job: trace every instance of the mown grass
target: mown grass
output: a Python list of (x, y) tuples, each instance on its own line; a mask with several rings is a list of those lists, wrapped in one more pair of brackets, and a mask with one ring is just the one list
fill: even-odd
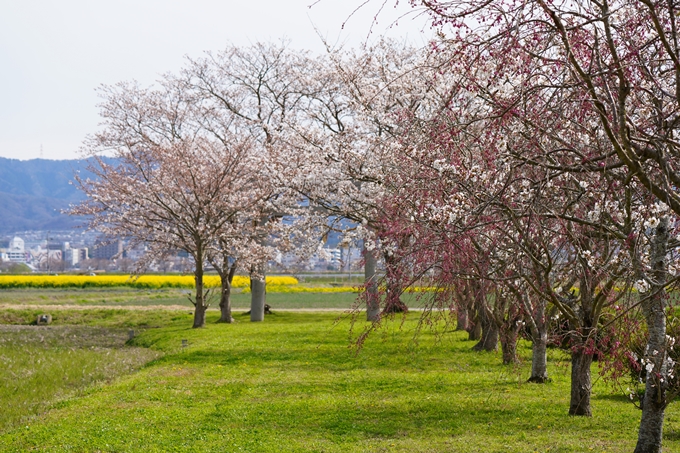
[[(0, 291), (0, 304), (19, 307), (23, 305), (39, 305), (47, 307), (57, 305), (71, 305), (104, 307), (109, 306), (184, 306), (189, 310), (193, 309), (186, 290), (170, 289), (148, 290), (142, 290), (123, 288), (115, 289), (16, 289)], [(267, 293), (267, 303), (274, 308), (319, 308), (346, 309), (351, 307), (357, 299), (357, 293), (275, 293)], [(250, 306), (251, 295), (237, 293), (232, 295), (232, 304), (235, 309), (243, 309), (248, 310)], [(217, 310), (219, 302), (216, 291), (209, 298), (212, 310)]]
[[(72, 305), (86, 307), (137, 306), (178, 306), (193, 310), (187, 290), (171, 289), (143, 290), (126, 288), (94, 289), (12, 289), (0, 291), (0, 305), (19, 307), (27, 305), (38, 305), (47, 307), (61, 305)], [(350, 309), (356, 304), (358, 295), (350, 292), (328, 293), (315, 292), (287, 293), (268, 292), (266, 296), (267, 303), (274, 309)], [(250, 310), (251, 294), (237, 293), (232, 295), (232, 307), (237, 310)], [(419, 293), (405, 293), (401, 298), (409, 307), (416, 308), (423, 306)], [(211, 304), (209, 310), (217, 310), (219, 303), (217, 291), (212, 291), (207, 301)]]
[(166, 310), (159, 309), (155, 310), (145, 310), (115, 309), (92, 307), (85, 309), (64, 309), (46, 310), (42, 308), (24, 308), (18, 307), (0, 311), (0, 324), (23, 326), (29, 326), (35, 324), (38, 315), (48, 312), (52, 317), (52, 325), (46, 329), (42, 326), (32, 330), (39, 336), (42, 332), (50, 332), (51, 327), (62, 326), (87, 326), (105, 328), (117, 328), (123, 330), (127, 333), (131, 329), (158, 328), (174, 321), (181, 321), (190, 322), (192, 314), (188, 311)]
[[(147, 348), (163, 355), (137, 372), (104, 384), (92, 386), (78, 396), (61, 400), (48, 412), (0, 434), (2, 451), (231, 452), (293, 452), (302, 451), (335, 452), (591, 452), (630, 452), (634, 447), (640, 412), (599, 379), (594, 388), (592, 419), (568, 417), (569, 367), (562, 352), (550, 350), (550, 371), (554, 382), (544, 385), (526, 384), (530, 354), (528, 343), (519, 348), (525, 364), (514, 367), (501, 366), (499, 354), (470, 352), (471, 343), (456, 331), (438, 335), (426, 330), (414, 342), (417, 314), (411, 314), (405, 323), (398, 318), (371, 337), (359, 354), (351, 345), (349, 321), (331, 313), (280, 313), (267, 317), (264, 323), (215, 324), (216, 314), (211, 312), (206, 329), (190, 329), (186, 319), (165, 319), (165, 327), (143, 330), (133, 341), (133, 346)], [(680, 411), (673, 405), (669, 406), (665, 428), (665, 451), (680, 451)], [(355, 327), (355, 335), (365, 326), (361, 321)]]
[(128, 288), (114, 288), (98, 289), (94, 288), (82, 289), (39, 289), (27, 288), (25, 289), (5, 289), (0, 292), (0, 304), (17, 306), (26, 305), (99, 305), (103, 306), (110, 305), (182, 305), (191, 306), (187, 296), (187, 290), (173, 289), (143, 290)]

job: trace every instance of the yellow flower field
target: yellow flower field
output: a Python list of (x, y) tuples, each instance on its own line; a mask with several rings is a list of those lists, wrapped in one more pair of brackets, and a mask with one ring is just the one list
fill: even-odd
[[(145, 275), (135, 278), (125, 275), (98, 275), (94, 276), (76, 275), (0, 275), (0, 289), (19, 288), (87, 288), (130, 287), (144, 289), (175, 288), (191, 288), (195, 287), (193, 275)], [(298, 281), (294, 277), (280, 276), (265, 277), (268, 285), (285, 287), (292, 285), (297, 285)], [(234, 276), (233, 286), (237, 288), (249, 288), (249, 277), (243, 276)], [(210, 275), (205, 277), (205, 286), (210, 287), (220, 287), (220, 281), (219, 276)]]
[[(190, 275), (143, 275), (137, 278), (126, 275), (98, 275), (94, 276), (78, 275), (0, 275), (0, 289), (37, 288), (99, 288), (128, 287), (140, 289), (179, 288), (189, 289), (194, 288), (194, 278)], [(333, 293), (360, 292), (364, 290), (362, 286), (342, 286), (330, 287), (298, 285), (298, 279), (288, 276), (266, 276), (267, 286), (267, 291), (273, 293)], [(233, 288), (243, 288), (244, 293), (249, 292), (250, 281), (248, 276), (235, 276), (233, 282)], [(205, 287), (219, 287), (220, 283), (219, 275), (204, 276)], [(444, 290), (431, 287), (410, 287), (405, 292), (430, 292)]]

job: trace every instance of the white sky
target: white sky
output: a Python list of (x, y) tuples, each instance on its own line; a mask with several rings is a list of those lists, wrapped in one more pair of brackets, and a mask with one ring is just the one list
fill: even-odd
[(244, 45), (258, 41), (275, 41), (285, 38), (291, 40), (291, 47), (323, 52), (323, 46), (314, 27), (330, 42), (353, 46), (374, 41), (380, 35), (403, 39), (418, 45), (424, 44), (431, 33), (426, 18), (413, 13), (406, 0), (394, 7), (395, 0), (389, 0), (371, 28), (371, 23), (383, 0), (373, 0), (350, 18), (352, 11), (364, 0), (322, 0), (309, 9), (310, 0), (0, 0), (0, 157), (27, 159), (42, 157), (46, 159), (73, 159), (79, 157), (78, 150), (85, 136), (96, 131), (99, 122), (96, 89), (100, 85), (135, 79), (143, 85), (151, 85), (161, 73), (178, 71), (183, 65), (185, 55), (196, 57), (208, 50), (220, 50), (229, 43)]

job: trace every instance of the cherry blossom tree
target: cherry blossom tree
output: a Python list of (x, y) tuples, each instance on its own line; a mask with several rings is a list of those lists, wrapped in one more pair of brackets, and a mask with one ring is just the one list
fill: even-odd
[[(461, 257), (473, 250), (461, 244), (462, 233), (472, 231), (480, 232), (492, 225), (492, 231), (514, 246), (513, 252), (530, 264), (517, 263), (511, 275), (493, 275), (479, 271), (479, 278), (505, 279), (521, 277), (544, 307), (548, 302), (557, 307), (570, 324), (573, 368), (572, 415), (589, 415), (589, 376), (598, 322), (605, 308), (612, 305), (622, 293), (613, 291), (616, 283), (629, 281), (632, 275), (624, 271), (643, 268), (631, 264), (639, 262), (639, 247), (631, 238), (639, 237), (645, 226), (641, 219), (655, 215), (654, 209), (644, 208), (650, 201), (628, 184), (632, 175), (610, 159), (600, 159), (594, 166), (572, 164), (574, 156), (612, 148), (597, 135), (597, 129), (574, 129), (571, 111), (541, 111), (546, 123), (552, 123), (552, 130), (567, 132), (536, 136), (527, 132), (528, 120), (541, 121), (524, 112), (519, 121), (507, 112), (509, 94), (498, 72), (486, 72), (494, 63), (472, 69), (468, 60), (459, 57), (452, 65), (455, 83), (460, 87), (447, 109), (452, 118), (449, 122), (435, 121), (435, 127), (408, 142), (404, 152), (405, 163), (395, 171), (390, 194), (400, 194), (387, 202), (395, 205), (388, 217), (404, 225), (392, 228), (392, 235), (415, 235), (409, 225), (420, 225), (417, 243), (431, 235), (430, 247), (448, 236), (452, 243), (438, 250), (437, 261), (429, 262), (430, 266), (446, 267), (441, 263), (445, 248), (458, 248), (462, 253), (454, 254), (451, 276), (459, 275), (467, 262)], [(580, 291), (572, 297), (559, 296), (556, 291), (576, 284)], [(482, 245), (476, 248), (491, 258), (493, 246), (476, 241)], [(631, 252), (627, 257), (618, 252), (622, 249)], [(551, 154), (545, 154), (546, 147), (554, 147)], [(503, 70), (518, 68), (507, 64)]]
[[(290, 165), (286, 130), (300, 121), (302, 106), (308, 97), (312, 79), (320, 75), (310, 72), (310, 57), (304, 52), (290, 50), (285, 43), (275, 44), (257, 43), (248, 47), (228, 46), (225, 50), (192, 60), (181, 73), (184, 89), (191, 93), (202, 112), (201, 125), (226, 144), (234, 128), (225, 130), (224, 125), (238, 124), (238, 135), (249, 138), (252, 154), (259, 156), (254, 169), (258, 175), (258, 183), (267, 186), (267, 195), (247, 223), (249, 251), (235, 260), (251, 272), (251, 321), (264, 320), (266, 262), (277, 253), (295, 250), (300, 255), (310, 255), (318, 246), (326, 218), (312, 211), (298, 192), (292, 189), (283, 174), (283, 168)], [(244, 257), (249, 259), (250, 264), (245, 265)], [(260, 260), (252, 260), (255, 254)], [(281, 222), (284, 217), (291, 221)]]
[[(573, 160), (564, 167), (577, 172), (589, 171), (600, 172), (622, 166), (628, 167), (630, 177), (678, 214), (676, 170), (677, 146), (674, 138), (678, 123), (678, 69), (676, 20), (678, 6), (671, 2), (633, 1), (558, 3), (532, 1), (494, 0), (482, 3), (467, 1), (412, 0), (413, 4), (432, 14), (433, 24), (452, 40), (478, 55), (473, 66), (487, 68), (492, 61), (494, 75), (506, 85), (499, 90), (512, 92), (515, 96), (502, 103), (490, 102), (489, 108), (518, 118), (527, 134), (535, 138), (534, 149), (546, 158), (552, 153), (581, 147), (584, 129), (596, 133), (598, 141), (608, 145), (572, 154)], [(662, 408), (643, 408), (643, 419), (636, 451), (661, 451)], [(652, 310), (658, 319), (650, 321), (650, 348), (657, 351), (655, 368), (663, 362), (664, 342), (662, 332), (656, 326), (662, 325), (661, 310)], [(552, 116), (543, 112), (560, 112), (572, 117), (572, 125), (565, 131), (551, 125)], [(654, 296), (643, 303), (664, 304), (663, 291), (657, 291)], [(651, 382), (648, 391), (657, 394), (664, 389)], [(512, 74), (502, 69), (507, 64), (520, 70)], [(663, 273), (648, 271), (648, 276), (664, 277)], [(656, 260), (666, 255), (658, 251)], [(663, 234), (654, 237), (663, 242)], [(665, 401), (662, 393), (657, 401)], [(662, 289), (665, 282), (657, 281)]]
[[(281, 139), (284, 122), (298, 114), (297, 106), (305, 83), (298, 76), (305, 66), (305, 53), (289, 51), (284, 45), (257, 44), (247, 48), (227, 47), (224, 51), (193, 60), (177, 75), (166, 74), (154, 89), (142, 89), (131, 83), (103, 88), (105, 129), (90, 141), (88, 151), (92, 153), (105, 152), (112, 149), (116, 157), (134, 164), (137, 157), (146, 159), (150, 168), (166, 167), (169, 174), (174, 163), (164, 160), (168, 149), (175, 149), (189, 162), (203, 160), (202, 174), (192, 174), (182, 191), (197, 194), (192, 201), (200, 211), (202, 204), (211, 203), (214, 211), (212, 217), (200, 218), (194, 216), (194, 221), (203, 224), (201, 262), (196, 264), (201, 273), (204, 262), (210, 262), (221, 277), (221, 321), (232, 321), (230, 304), (231, 280), (238, 268), (249, 271), (252, 283), (251, 321), (262, 321), (264, 316), (266, 262), (278, 253), (296, 249), (299, 254), (308, 253), (315, 234), (321, 235), (315, 227), (321, 221), (301, 205), (299, 194), (287, 187), (280, 175), (276, 163), (284, 145)], [(205, 188), (201, 185), (212, 176), (217, 177), (221, 187), (210, 187), (212, 199), (198, 196)], [(215, 151), (204, 156), (194, 144), (201, 142)], [(189, 245), (181, 244), (175, 248), (190, 249)], [(284, 216), (293, 220), (286, 222), (279, 221)], [(178, 162), (178, 172), (185, 166)], [(210, 174), (210, 161), (215, 168)], [(149, 233), (143, 240), (151, 240)]]
[[(72, 209), (72, 213), (85, 213), (91, 216), (89, 226), (111, 235), (129, 237), (133, 243), (146, 242), (150, 247), (142, 266), (172, 250), (184, 250), (192, 256), (195, 267), (196, 290), (194, 327), (204, 326), (207, 305), (202, 282), (205, 262), (224, 265), (236, 251), (249, 250), (248, 259), (261, 259), (265, 251), (254, 242), (252, 234), (243, 234), (253, 217), (270, 206), (274, 190), (261, 170), (266, 164), (266, 156), (258, 152), (250, 135), (241, 132), (239, 118), (222, 116), (219, 123), (201, 103), (184, 79), (166, 75), (155, 88), (146, 89), (127, 83), (102, 88), (104, 129), (87, 142), (85, 153), (96, 155), (104, 153), (114, 159), (97, 158), (91, 170), (96, 179), (78, 179), (81, 189), (89, 196), (86, 202)], [(228, 286), (223, 281), (222, 306), (228, 301)], [(232, 270), (218, 265), (222, 277), (228, 279)], [(222, 314), (225, 321), (232, 318), (228, 312)]]
[(376, 273), (379, 257), (386, 262), (397, 258), (391, 250), (399, 245), (381, 241), (379, 218), (382, 208), (378, 201), (386, 196), (384, 180), (392, 170), (396, 140), (402, 132), (399, 127), (401, 111), (408, 110), (414, 112), (435, 108), (444, 96), (436, 92), (440, 85), (419, 83), (432, 78), (423, 74), (431, 70), (427, 65), (427, 52), (388, 41), (383, 41), (374, 46), (356, 51), (334, 51), (312, 62), (315, 74), (305, 99), (304, 116), (291, 126), (288, 141), (291, 147), (289, 182), (321, 211), (337, 220), (348, 219), (355, 225), (350, 231), (345, 231), (346, 239), (363, 241), (364, 250), (367, 320), (379, 321), (382, 312), (406, 309), (400, 298), (401, 291), (392, 282), (393, 274), (403, 266), (390, 266), (385, 281), (389, 290), (381, 306)]
[(72, 214), (89, 216), (89, 227), (101, 231), (109, 236), (129, 238), (133, 244), (144, 242), (150, 249), (142, 263), (147, 264), (173, 250), (184, 250), (193, 258), (196, 289), (194, 301), (195, 309), (193, 327), (205, 326), (205, 312), (208, 306), (203, 283), (204, 265), (214, 245), (215, 237), (224, 233), (223, 226), (252, 201), (243, 193), (239, 196), (234, 195), (234, 184), (240, 182), (234, 179), (234, 167), (241, 165), (244, 149), (235, 144), (227, 150), (201, 138), (168, 145), (136, 144), (132, 149), (118, 148), (112, 163), (99, 158), (88, 169), (97, 179), (78, 179), (79, 185), (89, 199), (70, 210)]

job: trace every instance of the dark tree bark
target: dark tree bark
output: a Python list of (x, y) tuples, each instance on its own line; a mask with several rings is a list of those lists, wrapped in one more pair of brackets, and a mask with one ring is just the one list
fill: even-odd
[(468, 324), (466, 329), (468, 333), (468, 341), (479, 341), (482, 337), (482, 325), (480, 321), (479, 314), (477, 309), (473, 307), (471, 310), (468, 310), (468, 314), (472, 313), (472, 318), (468, 317)]
[(481, 307), (478, 310), (478, 314), (482, 331), (480, 341), (471, 349), (475, 351), (496, 351), (497, 349), (499, 338), (499, 328), (486, 312), (485, 308)]
[(385, 252), (384, 257), (387, 267), (387, 272), (385, 280), (386, 290), (384, 305), (383, 314), (396, 313), (404, 313), (408, 312), (408, 308), (405, 303), (401, 300), (402, 291), (402, 287), (398, 273), (402, 270), (394, 256), (390, 256)]
[[(236, 263), (233, 263), (230, 267), (227, 262), (226, 266), (222, 267), (219, 273), (221, 280), (221, 286), (220, 309), (221, 315), (218, 322), (226, 323), (230, 323), (234, 322), (234, 318), (232, 317), (231, 294), (232, 284), (236, 269)], [(228, 261), (227, 257), (224, 261)]]
[(519, 363), (516, 346), (517, 342), (517, 338), (516, 331), (514, 336), (512, 335), (513, 331), (509, 330), (507, 331), (501, 331), (500, 339), (502, 352), (502, 356), (503, 364), (506, 365)]
[[(590, 403), (592, 386), (591, 381), (591, 367), (593, 356), (589, 346), (596, 327), (599, 316), (595, 314), (595, 296), (594, 292), (597, 285), (590, 270), (585, 270), (581, 276), (579, 287), (579, 303), (576, 311), (578, 319), (570, 322), (569, 341), (571, 345), (571, 395), (569, 415), (582, 416), (592, 416), (592, 411)], [(583, 247), (588, 250), (591, 247)]]
[(580, 348), (572, 352), (571, 377), (571, 397), (569, 415), (582, 416), (592, 416), (592, 412), (590, 403), (591, 393), (591, 373), (590, 369), (592, 362), (593, 354), (588, 354)]
[(458, 306), (464, 307), (467, 314), (467, 323), (465, 329), (468, 333), (468, 341), (479, 341), (482, 337), (482, 328), (479, 316), (479, 308), (475, 302), (473, 295), (474, 291), (471, 287), (472, 285), (470, 281), (462, 281), (463, 290), (457, 294), (459, 294)]
[(470, 296), (476, 310), (477, 314), (478, 323), (481, 328), (481, 337), (476, 345), (471, 349), (475, 351), (496, 351), (498, 346), (499, 332), (498, 324), (494, 318), (492, 313), (489, 312), (486, 288), (483, 283), (478, 280), (469, 280)]
[(205, 326), (206, 322), (206, 315), (207, 305), (204, 299), (204, 288), (203, 279), (204, 275), (203, 262), (203, 255), (202, 250), (200, 246), (195, 255), (196, 265), (194, 273), (196, 291), (194, 305), (195, 306), (194, 315), (193, 328), (201, 328)]
[(468, 286), (465, 282), (461, 280), (460, 284), (456, 285), (454, 289), (454, 300), (457, 318), (456, 330), (460, 331), (464, 330), (469, 332), (471, 325), (471, 306), (468, 294)]
[(456, 326), (456, 330), (459, 331), (467, 330), (468, 326), (468, 311), (466, 307), (459, 306), (456, 310), (457, 322)]
[(648, 296), (642, 303), (642, 308), (648, 328), (649, 337), (645, 361), (653, 365), (653, 369), (646, 374), (645, 395), (642, 404), (642, 414), (635, 453), (660, 453), (662, 449), (662, 434), (666, 401), (667, 372), (666, 357), (666, 319), (665, 315), (666, 295), (665, 291), (666, 275), (666, 256), (669, 237), (669, 218), (663, 217), (657, 227), (651, 244), (650, 253), (653, 277), (649, 295), (641, 293), (641, 297)]
[(504, 322), (499, 331), (502, 354), (503, 362), (506, 365), (519, 363), (519, 359), (517, 356), (517, 342), (520, 330), (522, 326), (518, 319), (513, 317)]
[(488, 315), (497, 328), (501, 347), (503, 364), (505, 365), (518, 363), (517, 350), (517, 342), (519, 333), (523, 326), (521, 311), (518, 300), (513, 303), (513, 298), (503, 291), (503, 289), (496, 287), (494, 297), (490, 303), (492, 310)]

